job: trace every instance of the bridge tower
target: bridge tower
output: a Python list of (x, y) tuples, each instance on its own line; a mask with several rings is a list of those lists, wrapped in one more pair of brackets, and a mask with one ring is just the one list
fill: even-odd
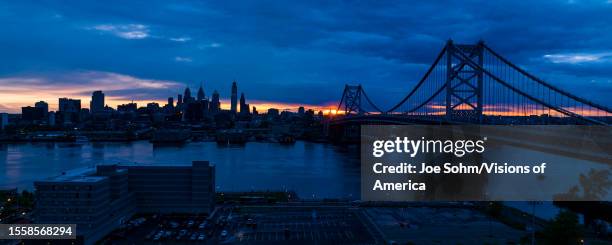
[[(452, 40), (448, 40), (446, 47), (446, 83), (445, 87), (446, 91), (446, 117), (448, 121), (460, 121), (478, 123), (482, 123), (483, 105), (483, 65), (484, 43), (481, 41), (475, 45), (455, 45)], [(473, 64), (479, 64), (475, 67)]]
[(361, 115), (364, 113), (361, 103), (361, 99), (363, 92), (362, 85), (348, 85), (348, 83), (345, 87), (340, 104), (338, 110), (343, 109), (344, 111), (344, 115), (348, 115), (354, 113)]

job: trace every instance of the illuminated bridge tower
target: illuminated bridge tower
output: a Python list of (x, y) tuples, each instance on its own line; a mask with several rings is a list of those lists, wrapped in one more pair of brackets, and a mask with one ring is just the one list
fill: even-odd
[[(483, 107), (483, 56), (484, 46), (482, 41), (475, 45), (454, 45), (450, 39), (446, 46), (446, 99), (446, 117), (448, 121), (457, 121), (477, 123), (482, 123)], [(476, 66), (471, 64), (479, 64)]]

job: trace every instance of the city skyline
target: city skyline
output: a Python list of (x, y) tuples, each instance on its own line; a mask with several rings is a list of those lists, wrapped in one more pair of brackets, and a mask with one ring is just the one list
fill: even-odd
[(163, 103), (171, 95), (167, 91), (180, 91), (186, 86), (196, 88), (203, 80), (206, 91), (218, 90), (223, 98), (229, 98), (228, 83), (236, 79), (248, 94), (250, 104), (257, 107), (296, 108), (300, 106), (327, 109), (337, 101), (345, 83), (361, 84), (368, 89), (372, 98), (384, 108), (398, 100), (415, 85), (446, 41), (451, 38), (460, 43), (471, 43), (482, 40), (520, 66), (554, 85), (601, 104), (611, 105), (612, 77), (609, 67), (612, 62), (612, 37), (609, 23), (612, 4), (608, 1), (543, 1), (520, 3), (514, 1), (445, 3), (436, 2), (420, 3), (398, 2), (391, 4), (369, 3), (309, 3), (292, 4), (278, 3), (248, 3), (150, 2), (145, 9), (131, 3), (114, 4), (90, 2), (79, 2), (70, 6), (53, 1), (43, 4), (25, 2), (7, 2), (0, 14), (0, 18), (4, 32), (0, 59), (5, 66), (0, 68), (0, 111), (15, 113), (22, 107), (41, 100), (46, 100), (51, 108), (56, 108), (57, 97), (81, 98), (85, 106), (92, 91), (103, 90), (110, 105), (124, 104), (133, 100), (140, 104), (151, 102)]
[[(156, 103), (162, 106), (166, 105), (168, 102), (168, 98), (157, 100), (149, 100), (145, 99), (139, 100), (132, 100), (118, 99), (112, 95), (110, 96), (103, 90), (92, 90), (89, 95), (84, 95), (81, 93), (72, 96), (60, 95), (58, 92), (53, 94), (59, 97), (49, 97), (45, 99), (40, 98), (36, 101), (22, 100), (24, 104), (18, 104), (22, 102), (18, 102), (14, 103), (16, 107), (11, 110), (3, 110), (0, 107), (0, 112), (4, 112), (14, 114), (20, 114), (23, 107), (33, 107), (35, 103), (42, 102), (48, 103), (47, 104), (48, 111), (59, 111), (59, 99), (66, 98), (80, 100), (82, 105), (81, 108), (85, 108), (91, 110), (91, 103), (93, 99), (93, 93), (102, 92), (102, 99), (105, 105), (117, 110), (117, 106), (135, 102), (140, 107), (145, 107), (149, 103)], [(333, 109), (334, 105), (311, 105), (292, 103), (278, 103), (248, 99), (250, 108), (256, 107), (260, 110), (264, 111), (271, 108), (297, 112), (300, 107), (304, 107), (318, 111), (328, 112)], [(227, 98), (222, 95), (224, 93), (220, 93), (220, 108), (224, 110), (231, 110), (231, 98)], [(177, 94), (182, 95), (183, 91), (179, 89), (175, 94), (169, 94), (168, 97), (172, 97), (175, 104), (177, 101)], [(211, 99), (213, 92), (219, 90), (214, 90), (210, 92), (206, 92), (206, 99)], [(245, 93), (243, 90), (241, 93)]]

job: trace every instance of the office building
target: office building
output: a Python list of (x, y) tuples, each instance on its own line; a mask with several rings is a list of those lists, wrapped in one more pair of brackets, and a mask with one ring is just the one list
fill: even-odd
[(212, 95), (212, 97), (210, 107), (210, 111), (213, 115), (214, 114), (220, 111), (221, 106), (220, 103), (220, 97), (218, 91), (215, 90)]
[(193, 101), (193, 97), (192, 99), (191, 94), (189, 87), (186, 87), (185, 91), (184, 89), (183, 103), (189, 103)]
[(48, 103), (47, 103), (44, 101), (38, 101), (40, 102), (36, 102), (35, 105), (36, 108), (40, 108), (40, 110), (42, 110), (44, 115), (46, 116), (48, 114), (49, 110), (48, 107), (49, 109)]
[(150, 102), (149, 104), (148, 102), (146, 106), (147, 110), (147, 111), (152, 112), (156, 112), (160, 110), (160, 107), (158, 103), (154, 102)]
[(231, 112), (235, 114), (237, 111), (237, 85), (235, 80), (232, 84), (231, 93)]
[(279, 116), (279, 110), (275, 108), (269, 108), (267, 112), (268, 116), (272, 116), (276, 117)]
[(63, 123), (66, 124), (77, 122), (78, 122), (80, 118), (81, 106), (81, 101), (77, 99), (63, 98), (59, 98), (59, 112)]
[(59, 112), (76, 113), (80, 112), (81, 106), (81, 101), (77, 99), (63, 98), (59, 98)]
[(180, 107), (182, 105), (183, 101), (182, 95), (180, 94), (178, 94), (177, 97), (177, 107)]
[(4, 130), (6, 126), (7, 126), (9, 122), (8, 117), (8, 113), (0, 113), (0, 130)]
[(183, 108), (183, 119), (184, 121), (197, 122), (202, 120), (204, 115), (204, 112), (203, 103), (199, 102), (192, 102), (194, 103), (189, 103), (184, 105)]
[(117, 111), (122, 112), (136, 112), (137, 110), (137, 103), (130, 103), (126, 104), (122, 104), (117, 106)]
[(197, 101), (201, 102), (201, 101), (205, 100), (205, 94), (201, 83), (197, 93)]
[(55, 126), (56, 124), (56, 113), (54, 112), (49, 112), (48, 115), (48, 125), (51, 126)]
[(37, 203), (35, 213), (37, 223), (51, 224), (56, 223), (77, 225), (77, 235), (83, 237), (86, 244), (93, 244), (113, 230), (118, 228), (136, 213), (210, 213), (214, 207), (215, 197), (215, 167), (210, 165), (208, 161), (195, 161), (190, 165), (100, 165), (95, 168), (87, 168), (70, 171), (58, 176), (44, 180), (34, 182)]
[(44, 115), (43, 109), (35, 107), (28, 106), (26, 107), (22, 107), (21, 110), (22, 110), (21, 117), (22, 120), (30, 123), (35, 122), (39, 122), (43, 120), (45, 116)]
[(168, 97), (167, 104), (167, 106), (172, 107), (170, 108), (174, 107), (174, 104), (173, 97)]
[(92, 95), (92, 98), (90, 104), (90, 112), (95, 114), (96, 113), (104, 112), (105, 102), (105, 96), (103, 92), (101, 91), (94, 91)]
[(245, 98), (244, 93), (241, 93), (240, 102), (240, 115), (249, 115), (250, 113), (250, 111), (249, 104), (247, 104)]

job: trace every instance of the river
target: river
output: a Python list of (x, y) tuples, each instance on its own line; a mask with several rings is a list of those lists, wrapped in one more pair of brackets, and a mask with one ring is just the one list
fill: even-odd
[(240, 147), (222, 147), (213, 142), (194, 142), (176, 146), (155, 146), (147, 141), (138, 141), (127, 143), (101, 142), (69, 143), (42, 143), (0, 144), (0, 171), (0, 187), (32, 190), (34, 181), (58, 175), (65, 171), (77, 168), (94, 166), (100, 164), (125, 163), (150, 164), (189, 164), (194, 160), (207, 160), (216, 166), (216, 179), (217, 191), (282, 190), (293, 190), (302, 198), (344, 198), (355, 199), (359, 197), (360, 179), (359, 154), (356, 146), (336, 146), (328, 144), (314, 143), (299, 141), (292, 145), (250, 142)]

